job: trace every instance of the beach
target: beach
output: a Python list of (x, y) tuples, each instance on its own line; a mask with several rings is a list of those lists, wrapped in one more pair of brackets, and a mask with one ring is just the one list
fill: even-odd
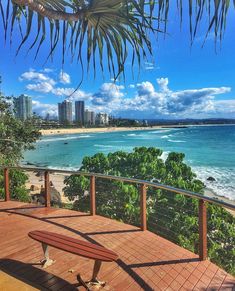
[(199, 127), (220, 126), (231, 126), (231, 124), (202, 124), (183, 125), (171, 124), (169, 125), (162, 125), (148, 126), (142, 127), (144, 126), (138, 127), (114, 127), (84, 128), (68, 128), (50, 129), (40, 130), (42, 136), (58, 135), (73, 134), (97, 133), (121, 132), (124, 131), (140, 131), (147, 130), (145, 131), (152, 130), (162, 129), (173, 128), (182, 128), (194, 126), (195, 127)]
[[(70, 134), (75, 134), (94, 133), (101, 133), (112, 132), (131, 131), (137, 131), (159, 129), (163, 128), (163, 126), (155, 126), (151, 127), (111, 127), (91, 128), (68, 128), (56, 129), (52, 129), (40, 130), (41, 134), (44, 136), (51, 135)], [(171, 127), (175, 127), (173, 126), (168, 126)]]

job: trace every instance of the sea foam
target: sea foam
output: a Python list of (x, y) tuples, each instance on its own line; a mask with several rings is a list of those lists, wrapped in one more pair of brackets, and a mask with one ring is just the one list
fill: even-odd
[[(232, 200), (235, 200), (235, 168), (219, 167), (200, 167), (194, 166), (196, 167), (192, 167), (193, 171), (197, 174), (197, 178), (200, 180), (205, 184), (207, 188), (213, 191), (216, 195), (221, 196), (228, 198)], [(212, 177), (216, 180), (214, 181), (207, 181), (208, 177)]]

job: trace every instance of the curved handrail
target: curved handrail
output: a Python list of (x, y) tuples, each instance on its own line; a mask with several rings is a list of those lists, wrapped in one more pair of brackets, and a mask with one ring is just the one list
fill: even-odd
[(169, 191), (174, 193), (181, 194), (182, 194), (189, 197), (195, 198), (199, 200), (203, 200), (211, 203), (216, 204), (225, 208), (235, 211), (235, 203), (230, 203), (198, 193), (181, 189), (166, 185), (145, 180), (142, 180), (134, 178), (129, 178), (118, 176), (107, 175), (98, 173), (87, 172), (77, 171), (64, 170), (48, 168), (36, 167), (9, 166), (0, 166), (0, 169), (14, 169), (28, 171), (37, 171), (61, 173), (70, 174), (74, 174), (82, 176), (93, 177), (114, 180), (125, 182), (134, 183), (141, 185), (143, 185), (150, 186), (155, 188)]

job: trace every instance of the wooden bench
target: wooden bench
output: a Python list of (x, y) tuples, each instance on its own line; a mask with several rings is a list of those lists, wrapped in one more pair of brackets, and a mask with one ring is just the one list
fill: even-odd
[(28, 233), (29, 237), (41, 243), (43, 248), (44, 256), (44, 260), (42, 260), (43, 268), (45, 268), (51, 265), (55, 262), (49, 258), (49, 253), (48, 246), (54, 247), (61, 250), (80, 256), (95, 260), (92, 277), (90, 281), (86, 282), (81, 278), (80, 274), (77, 275), (77, 278), (80, 284), (88, 290), (91, 290), (92, 286), (103, 287), (105, 283), (98, 280), (98, 275), (102, 262), (110, 262), (118, 260), (118, 255), (112, 251), (98, 245), (66, 236), (51, 232), (45, 231), (36, 230)]

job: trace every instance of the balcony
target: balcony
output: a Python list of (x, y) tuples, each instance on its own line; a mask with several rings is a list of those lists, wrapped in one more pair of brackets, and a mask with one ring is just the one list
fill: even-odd
[[(55, 232), (104, 246), (118, 253), (119, 257), (118, 262), (103, 263), (100, 274), (101, 279), (107, 281), (106, 290), (232, 290), (235, 286), (235, 278), (211, 262), (207, 258), (207, 222), (206, 207), (207, 203), (216, 203), (232, 210), (235, 209), (234, 205), (227, 204), (202, 195), (145, 181), (85, 173), (76, 173), (76, 175), (85, 175), (90, 176), (90, 213), (86, 213), (67, 209), (50, 207), (50, 190), (49, 183), (51, 170), (40, 169), (45, 172), (44, 178), (45, 198), (45, 206), (25, 203), (10, 200), (8, 169), (4, 169), (5, 181), (5, 201), (0, 201), (0, 244), (1, 248), (0, 261), (0, 271), (5, 273), (35, 288), (51, 290), (77, 290), (76, 274), (80, 273), (85, 279), (89, 279), (92, 271), (93, 261), (64, 252), (57, 249), (51, 248), (51, 256), (57, 262), (46, 269), (42, 269), (39, 262), (43, 255), (40, 244), (27, 236), (28, 232), (37, 229)], [(159, 189), (164, 189), (180, 195), (193, 196), (199, 200), (199, 255), (189, 251), (162, 237), (155, 233), (148, 231), (149, 226), (146, 206), (147, 188), (153, 186)], [(97, 206), (98, 200), (96, 188), (96, 182), (98, 178), (136, 183), (140, 185), (140, 200), (139, 225), (135, 226), (102, 216), (97, 214)], [(31, 168), (24, 168), (25, 172), (35, 170)], [(66, 174), (75, 174), (73, 171)], [(83, 290), (80, 286), (78, 290)]]

